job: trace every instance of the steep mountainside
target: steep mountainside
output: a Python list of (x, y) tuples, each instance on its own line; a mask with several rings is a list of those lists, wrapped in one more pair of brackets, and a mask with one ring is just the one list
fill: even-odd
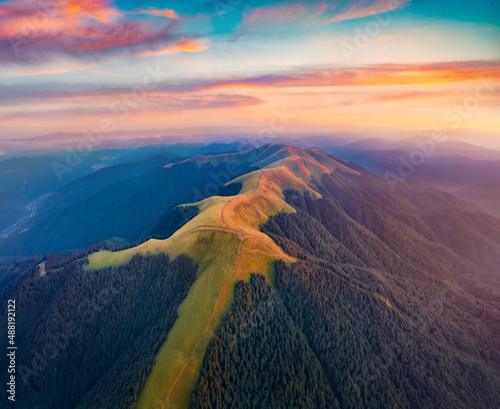
[[(35, 213), (39, 214), (48, 208), (42, 209), (44, 197), (61, 189), (72, 182), (87, 175), (91, 175), (98, 169), (120, 163), (123, 159), (129, 163), (151, 158), (156, 155), (161, 155), (166, 161), (167, 157), (172, 160), (176, 157), (167, 151), (156, 148), (143, 153), (132, 150), (96, 150), (82, 155), (65, 151), (48, 153), (44, 155), (30, 156), (24, 156), (3, 160), (4, 156), (0, 156), (0, 232), (9, 228), (24, 218), (29, 220)], [(97, 177), (86, 179), (95, 181), (97, 187), (108, 179), (101, 174)], [(114, 174), (118, 170), (126, 174), (126, 167), (116, 168)], [(151, 167), (154, 161), (148, 161), (142, 165)], [(135, 168), (136, 175), (140, 171), (137, 166)]]

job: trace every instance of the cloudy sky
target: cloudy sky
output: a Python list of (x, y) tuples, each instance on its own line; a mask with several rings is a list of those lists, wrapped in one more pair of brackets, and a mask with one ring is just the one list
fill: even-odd
[(278, 111), (286, 111), (294, 118), (287, 122), (287, 132), (318, 132), (423, 131), (438, 128), (461, 128), (478, 132), (486, 143), (500, 137), (500, 3), (496, 0), (457, 1), (413, 0), (298, 1), (228, 0), (157, 1), (153, 0), (0, 0), (0, 140), (29, 137), (59, 131), (80, 132), (104, 125), (123, 130), (208, 128), (229, 131), (258, 129), (269, 124)]

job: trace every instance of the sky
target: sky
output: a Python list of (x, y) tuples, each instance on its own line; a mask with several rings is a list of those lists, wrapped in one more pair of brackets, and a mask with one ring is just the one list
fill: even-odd
[(300, 1), (226, 0), (161, 1), (149, 0), (0, 0), (0, 148), (3, 141), (39, 136), (55, 132), (71, 132), (81, 136), (93, 129), (125, 130), (171, 129), (189, 135), (190, 129), (232, 132), (257, 132), (270, 128), (277, 133), (374, 133), (392, 135), (429, 132), (439, 128), (466, 130), (464, 139), (488, 146), (500, 146), (500, 2), (496, 0), (457, 1), (411, 0)]

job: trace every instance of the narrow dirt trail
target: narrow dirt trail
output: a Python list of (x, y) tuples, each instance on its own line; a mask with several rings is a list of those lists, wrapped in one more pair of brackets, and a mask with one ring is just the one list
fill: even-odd
[(194, 356), (198, 347), (212, 323), (218, 308), (222, 294), (230, 279), (234, 276), (240, 252), (241, 247), (244, 241), (244, 239), (240, 241), (235, 260), (233, 268), (231, 272), (226, 279), (220, 290), (214, 309), (201, 335), (190, 356), (172, 385), (164, 403), (161, 409), (165, 409), (169, 399), (177, 383), (183, 374), (189, 364), (194, 358)]
[[(234, 199), (238, 198), (238, 194), (228, 201), (222, 206), (220, 214), (222, 223), (226, 226), (226, 227), (231, 228), (227, 222), (224, 216), (224, 212), (227, 205), (233, 201)], [(245, 194), (246, 195), (252, 194), (256, 192), (259, 187), (260, 187), (261, 181), (266, 171), (262, 171), (261, 175), (259, 177), (257, 184), (254, 189), (250, 192)]]
[[(190, 234), (200, 231), (216, 231), (225, 232), (237, 235), (240, 240), (243, 241), (248, 238), (252, 238), (258, 241), (265, 246), (271, 249), (271, 251), (274, 250), (270, 245), (261, 239), (258, 235), (248, 231), (233, 228), (228, 224), (227, 219), (225, 215), (226, 206), (233, 200), (238, 198), (238, 196), (235, 196), (224, 204), (221, 208), (220, 215), (221, 221), (226, 226), (199, 226), (180, 235), (172, 237), (172, 241), (175, 241)], [(257, 184), (253, 190), (245, 195), (252, 194), (256, 192), (260, 186), (263, 177), (265, 173), (264, 171), (260, 176)], [(276, 256), (277, 254), (272, 255)]]
[(172, 237), (171, 241), (174, 241), (181, 238), (196, 232), (201, 231), (217, 231), (224, 232), (237, 235), (240, 239), (241, 240), (245, 239), (246, 237), (243, 233), (234, 229), (229, 228), (225, 227), (213, 226), (199, 226), (182, 234), (178, 236)]

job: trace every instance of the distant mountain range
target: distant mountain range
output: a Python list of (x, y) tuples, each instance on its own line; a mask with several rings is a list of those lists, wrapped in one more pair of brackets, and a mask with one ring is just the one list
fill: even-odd
[(331, 147), (329, 152), (360, 164), (381, 177), (391, 176), (400, 177), (399, 181), (420, 186), (431, 186), (452, 193), (461, 198), (475, 202), (485, 210), (496, 216), (500, 216), (500, 194), (500, 151), (485, 148), (467, 143), (452, 140), (440, 142), (433, 141), (427, 136), (417, 136), (395, 142), (379, 139), (368, 139), (345, 145), (341, 147)]

